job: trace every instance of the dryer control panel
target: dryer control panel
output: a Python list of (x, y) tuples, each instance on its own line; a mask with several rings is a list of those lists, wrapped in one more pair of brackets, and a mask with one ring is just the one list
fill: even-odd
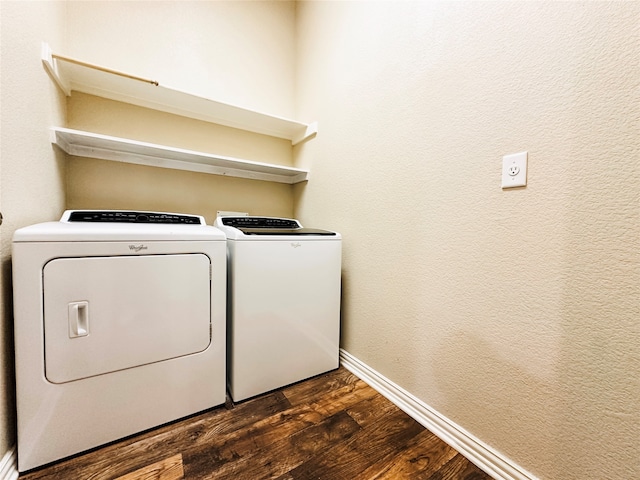
[(181, 224), (206, 225), (204, 218), (200, 216), (160, 212), (132, 211), (108, 211), (86, 210), (74, 210), (66, 212), (60, 220), (64, 222), (76, 222), (123, 223), (140, 223), (163, 224)]

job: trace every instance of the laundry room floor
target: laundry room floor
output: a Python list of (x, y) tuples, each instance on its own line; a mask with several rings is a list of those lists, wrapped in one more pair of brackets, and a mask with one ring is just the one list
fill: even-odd
[(236, 404), (233, 408), (219, 407), (128, 438), (32, 472), (20, 475), (19, 480), (51, 479), (134, 480), (216, 479), (253, 480), (261, 479), (294, 480), (308, 479), (349, 480), (392, 479), (487, 480), (491, 478), (357, 377), (342, 367), (324, 375)]

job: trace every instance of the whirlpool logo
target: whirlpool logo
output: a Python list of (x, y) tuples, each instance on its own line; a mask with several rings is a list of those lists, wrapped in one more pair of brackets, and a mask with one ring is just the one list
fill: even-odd
[(135, 252), (139, 252), (143, 250), (147, 250), (148, 248), (146, 245), (142, 244), (137, 245), (133, 244), (129, 244), (129, 249)]

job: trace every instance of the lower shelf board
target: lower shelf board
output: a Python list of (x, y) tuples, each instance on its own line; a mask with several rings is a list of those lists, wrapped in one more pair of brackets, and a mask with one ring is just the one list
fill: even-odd
[(180, 170), (290, 184), (300, 183), (308, 180), (309, 171), (302, 169), (258, 162), (200, 152), (117, 137), (53, 126), (51, 141), (69, 155)]

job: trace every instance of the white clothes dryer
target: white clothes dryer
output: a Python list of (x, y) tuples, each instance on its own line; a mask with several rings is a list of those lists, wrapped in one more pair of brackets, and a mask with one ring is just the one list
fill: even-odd
[(199, 216), (154, 212), (108, 211), (66, 211), (59, 222), (42, 223), (17, 230), (13, 238), (14, 325), (15, 333), (18, 441), (18, 470), (24, 471), (224, 403), (226, 395), (225, 363), (226, 243), (224, 234)]
[(338, 368), (339, 357), (341, 275), (341, 235), (335, 232), (303, 227), (297, 219), (246, 216), (242, 217), (220, 216), (214, 224), (227, 235), (228, 261), (228, 279), (227, 318), (228, 338), (227, 351), (228, 387), (233, 401), (239, 401)]

